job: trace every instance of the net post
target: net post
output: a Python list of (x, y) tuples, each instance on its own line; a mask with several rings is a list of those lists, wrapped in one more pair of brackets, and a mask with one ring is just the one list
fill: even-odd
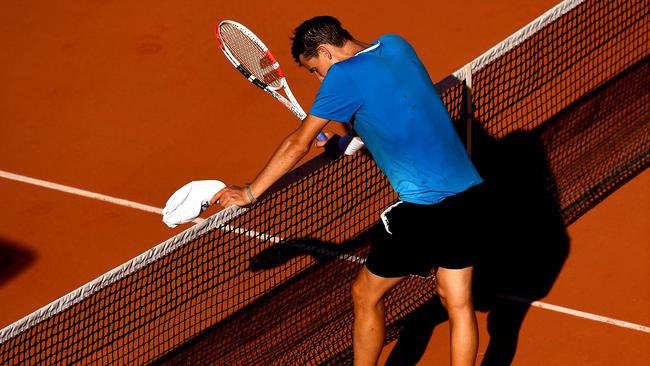
[(466, 124), (466, 148), (468, 155), (471, 160), (472, 154), (472, 127), (473, 115), (472, 92), (472, 63), (470, 62), (463, 67), (465, 78), (466, 108), (467, 117)]

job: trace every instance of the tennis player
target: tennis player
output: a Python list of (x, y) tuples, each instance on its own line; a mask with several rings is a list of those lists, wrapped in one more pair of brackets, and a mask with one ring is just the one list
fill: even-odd
[(409, 275), (426, 276), (436, 269), (438, 294), (449, 315), (450, 323), (452, 365), (474, 365), (478, 342), (477, 324), (472, 302), (473, 220), (482, 181), (454, 129), (448, 113), (425, 68), (412, 47), (398, 35), (385, 35), (369, 45), (354, 39), (334, 17), (321, 16), (305, 21), (295, 30), (292, 47), (294, 59), (322, 82), (309, 114), (299, 128), (286, 137), (267, 164), (251, 184), (244, 187), (228, 187), (214, 196), (212, 201), (224, 206), (250, 204), (305, 156), (318, 133), (331, 121), (351, 124), (363, 141), (399, 196), (399, 201), (381, 214), (386, 231), (385, 238), (373, 243), (365, 266), (360, 272), (352, 287), (355, 317), (353, 339), (355, 365), (376, 365), (383, 345), (385, 332), (383, 295)]

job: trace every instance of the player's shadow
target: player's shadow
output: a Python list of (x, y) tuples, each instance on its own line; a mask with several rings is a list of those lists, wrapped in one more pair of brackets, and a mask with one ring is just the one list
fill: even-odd
[(2, 286), (14, 277), (31, 265), (36, 257), (34, 252), (28, 249), (23, 246), (2, 237), (0, 237), (0, 286)]
[[(570, 242), (554, 194), (548, 187), (552, 187), (553, 177), (549, 170), (545, 152), (537, 131), (513, 133), (499, 140), (491, 138), (475, 127), (473, 146), (476, 166), (487, 185), (486, 200), (483, 204), (484, 210), (480, 215), (483, 219), (480, 226), (466, 229), (480, 231), (482, 239), (478, 244), (478, 258), (475, 268), (474, 284), (475, 308), (487, 314), (490, 339), (481, 365), (510, 365), (515, 355), (521, 325), (530, 307), (528, 302), (543, 299), (552, 287), (568, 255)], [(400, 336), (386, 362), (388, 366), (416, 365), (423, 355), (436, 325), (447, 320), (446, 312), (438, 298), (434, 298), (399, 320)], [(321, 262), (334, 258), (329, 250), (345, 253), (372, 239), (373, 229), (357, 241), (337, 245), (313, 239), (292, 240), (268, 248), (252, 258), (249, 263), (251, 270), (264, 270), (279, 266), (298, 256), (309, 255)]]
[[(536, 132), (515, 132), (498, 141), (482, 134), (475, 128), (473, 148), (476, 166), (486, 183), (488, 192), (481, 216), (483, 220), (479, 228), (473, 227), (466, 230), (480, 230), (482, 239), (478, 244), (478, 259), (475, 267), (474, 284), (475, 307), (478, 311), (487, 312), (488, 331), (491, 336), (481, 365), (509, 365), (513, 361), (517, 346), (520, 328), (530, 306), (526, 301), (540, 300), (547, 295), (555, 281), (569, 253), (569, 242), (564, 223), (555, 201), (554, 192), (548, 190), (553, 178), (549, 170), (545, 153)], [(447, 315), (438, 298), (434, 298), (404, 319), (402, 333), (385, 365), (415, 365), (422, 356), (435, 326), (447, 320)], [(522, 300), (513, 302), (513, 297)]]

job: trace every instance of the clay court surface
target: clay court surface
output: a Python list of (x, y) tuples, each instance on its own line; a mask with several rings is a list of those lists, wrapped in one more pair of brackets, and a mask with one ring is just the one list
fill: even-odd
[[(213, 37), (214, 26), (222, 19), (237, 19), (261, 36), (283, 66), (296, 96), (307, 110), (318, 87), (317, 80), (293, 64), (289, 51), (291, 30), (303, 20), (318, 14), (335, 14), (358, 39), (371, 41), (385, 33), (399, 33), (413, 44), (435, 81), (442, 79), (555, 5), (557, 1), (479, 1), (447, 2), (415, 1), (396, 4), (388, 1), (338, 1), (295, 3), (273, 1), (244, 4), (212, 1), (64, 2), (35, 1), (0, 5), (0, 112), (0, 170), (161, 208), (173, 191), (192, 180), (219, 179), (232, 185), (250, 181), (297, 122), (287, 110), (257, 88), (247, 84), (222, 55)], [(527, 315), (520, 333), (514, 365), (645, 365), (650, 354), (650, 172), (643, 172), (569, 227), (570, 253), (551, 292), (542, 302), (643, 327), (634, 329), (533, 306)], [(187, 228), (168, 229), (156, 214), (0, 177), (0, 329)], [(447, 364), (449, 343), (446, 323), (435, 329), (422, 365)], [(487, 343), (485, 315), (479, 312), (482, 351)], [(320, 153), (315, 147), (309, 156)]]

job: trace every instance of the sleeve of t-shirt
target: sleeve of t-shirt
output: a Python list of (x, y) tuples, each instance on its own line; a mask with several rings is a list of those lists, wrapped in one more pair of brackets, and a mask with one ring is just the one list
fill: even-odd
[(310, 110), (310, 114), (324, 119), (341, 122), (350, 122), (354, 115), (361, 105), (361, 98), (355, 87), (350, 79), (346, 74), (345, 70), (334, 64), (330, 68), (320, 87), (315, 100)]

